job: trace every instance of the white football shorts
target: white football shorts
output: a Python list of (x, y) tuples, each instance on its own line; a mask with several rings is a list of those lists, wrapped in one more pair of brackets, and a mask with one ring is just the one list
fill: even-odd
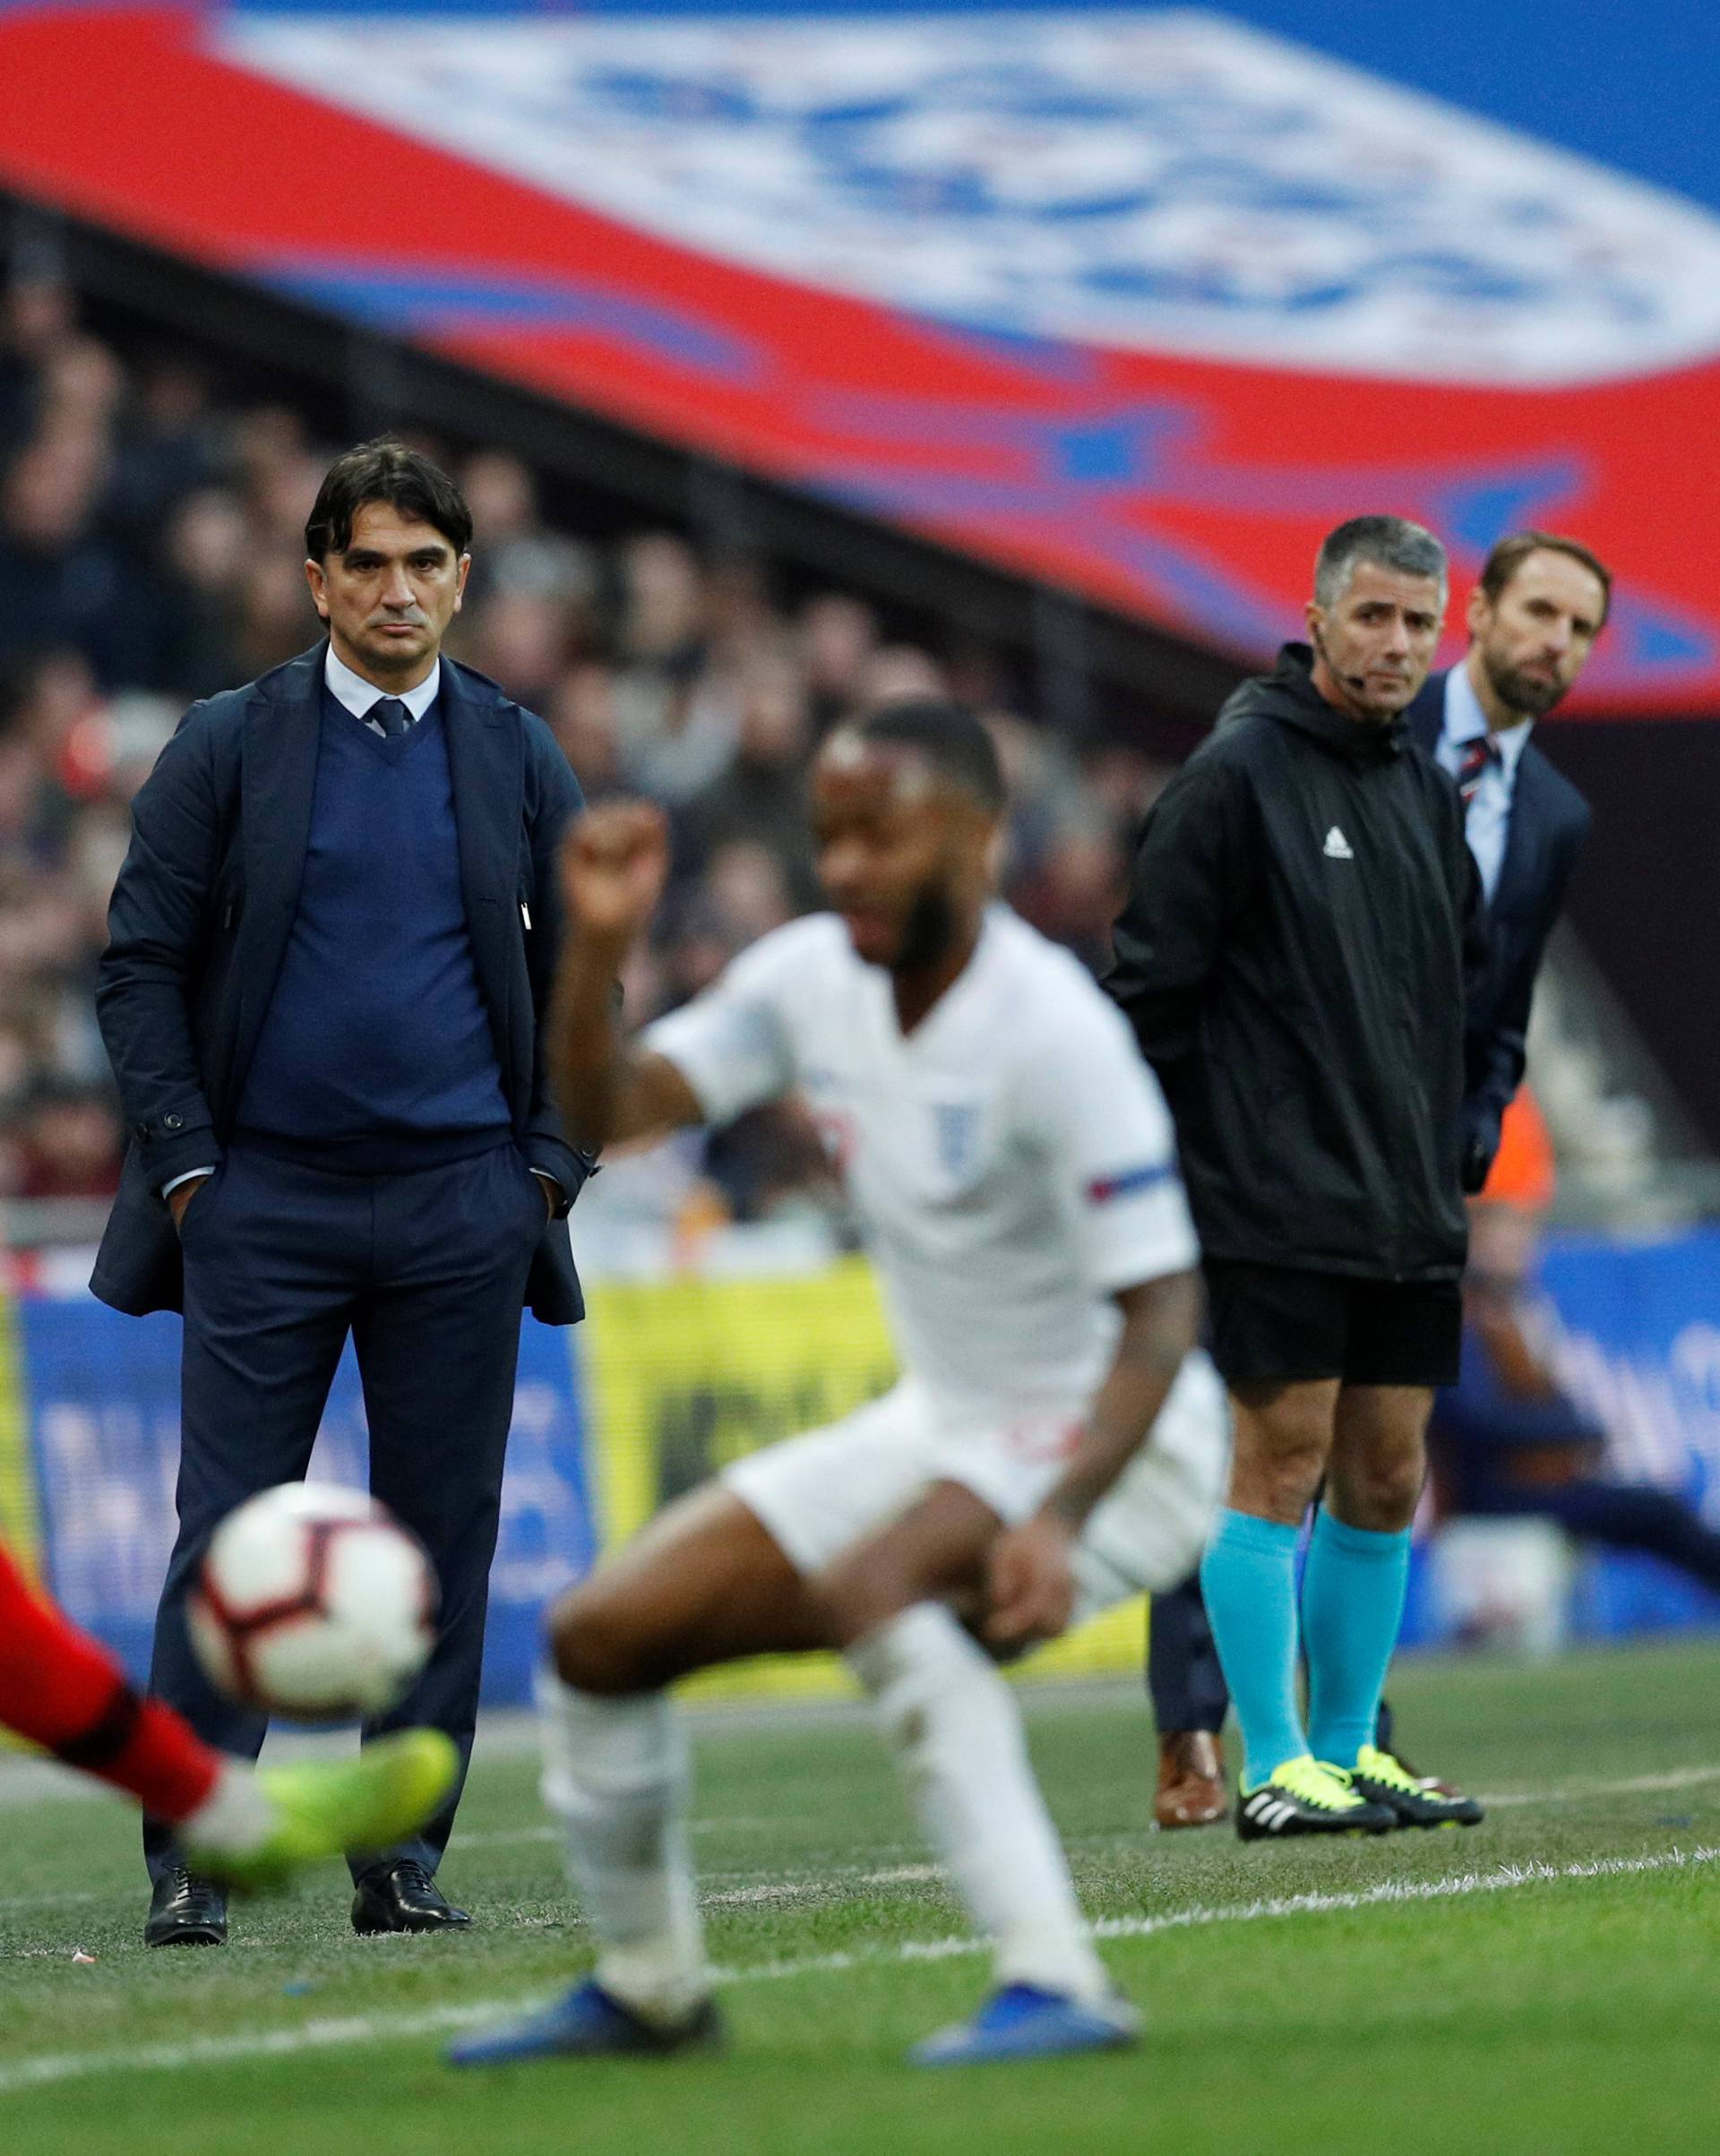
[[(762, 1448), (722, 1470), (720, 1482), (752, 1511), (800, 1573), (814, 1575), (864, 1534), (902, 1512), (934, 1482), (951, 1481), (971, 1490), (1009, 1525), (1035, 1511), (1056, 1481), (1079, 1424), (1067, 1415), (1030, 1418), (1006, 1428), (962, 1429), (941, 1416), (921, 1386), (910, 1379), (839, 1422)], [(1184, 1363), (1148, 1440), (1090, 1518), (1077, 1554), (1078, 1622), (1140, 1591), (1165, 1592), (1180, 1585), (1198, 1564), (1225, 1487), (1229, 1455), (1229, 1414), (1223, 1387), (1207, 1356), (1197, 1351)]]

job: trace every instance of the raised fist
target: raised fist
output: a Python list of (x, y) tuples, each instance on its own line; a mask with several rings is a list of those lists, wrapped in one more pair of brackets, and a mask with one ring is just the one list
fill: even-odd
[(586, 810), (572, 823), (563, 844), (561, 872), (563, 898), (571, 925), (582, 934), (624, 945), (631, 944), (648, 924), (666, 883), (670, 860), (668, 825), (661, 810), (644, 801), (613, 801)]

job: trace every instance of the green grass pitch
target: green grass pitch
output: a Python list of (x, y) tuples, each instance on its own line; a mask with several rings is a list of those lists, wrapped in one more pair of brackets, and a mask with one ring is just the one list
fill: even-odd
[(478, 2009), (540, 1997), (585, 1967), (589, 1942), (569, 1908), (524, 1748), (481, 1748), (444, 1879), (477, 1918), (467, 1937), (358, 1941), (348, 1930), (341, 1875), (318, 1876), (293, 1899), (239, 1907), (227, 1952), (144, 1953), (134, 1824), (118, 1804), (22, 1795), (20, 1772), (0, 1767), (0, 2149), (11, 2156), (494, 2156), (806, 2152), (994, 2156), (1000, 2152), (1423, 2152), (1713, 2151), (1720, 2147), (1720, 1648), (1707, 1644), (1580, 1655), (1544, 1670), (1467, 1662), (1409, 1664), (1395, 1687), (1406, 1749), (1499, 1799), (1483, 1828), (1317, 1846), (1242, 1847), (1227, 1828), (1164, 1837), (1148, 1833), (1151, 1730), (1132, 1688), (1026, 1692), (1035, 1753), (1115, 1974), (1147, 2012), (1146, 2039), (1128, 2055), (933, 2076), (903, 2066), (904, 2048), (976, 2000), (986, 1972), (918, 1843), (872, 1733), (858, 1718), (814, 1710), (701, 1712), (697, 1838), (733, 2042), (726, 2057), (454, 2074), (439, 2058), (448, 2034)]

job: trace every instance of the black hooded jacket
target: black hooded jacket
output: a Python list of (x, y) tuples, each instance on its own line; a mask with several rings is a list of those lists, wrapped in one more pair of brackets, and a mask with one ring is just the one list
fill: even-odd
[(1225, 705), (1215, 730), (1165, 789), (1144, 825), (1106, 986), (1131, 1022), (1175, 1115), (1188, 1190), (1207, 1257), (1391, 1280), (1455, 1279), (1463, 1267), (1467, 1234), (1459, 1183), (1466, 970), (1485, 955), (1484, 914), (1455, 786), (1398, 723), (1376, 726), (1348, 719), (1314, 690), (1307, 647), (1287, 645), (1273, 674), (1244, 683)]

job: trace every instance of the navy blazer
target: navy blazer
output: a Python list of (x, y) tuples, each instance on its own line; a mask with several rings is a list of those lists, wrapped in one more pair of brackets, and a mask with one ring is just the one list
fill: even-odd
[[(133, 801), (133, 836), (109, 906), (109, 943), (100, 965), (96, 1005), (132, 1139), (90, 1284), (99, 1299), (129, 1314), (183, 1307), (179, 1239), (160, 1190), (174, 1177), (218, 1159), (240, 1101), (292, 928), (308, 842), (319, 746), (325, 643), (248, 684), (192, 707)], [(484, 677), (443, 657), (439, 696), (451, 770), (461, 887), (479, 987), (488, 1011), (515, 1136), (529, 1160), (577, 1197), (592, 1163), (567, 1143), (546, 1082), (543, 1029), (560, 938), (558, 842), (582, 795), (550, 730)], [(527, 1285), (526, 1303), (546, 1323), (576, 1323), (584, 1309), (564, 1216), (549, 1222)]]
[[(1500, 1118), (1520, 1082), (1534, 984), (1551, 932), (1561, 910), (1571, 867), (1590, 826), (1590, 811), (1581, 794), (1561, 774), (1531, 739), (1523, 749), (1515, 775), (1505, 845), (1497, 887), (1489, 909), (1492, 941), (1486, 963), (1469, 984), (1466, 1024), (1466, 1138), (1483, 1141), (1489, 1158), (1496, 1147)], [(1446, 674), (1432, 674), (1407, 710), (1408, 723), (1416, 740), (1432, 755), (1443, 730)]]

